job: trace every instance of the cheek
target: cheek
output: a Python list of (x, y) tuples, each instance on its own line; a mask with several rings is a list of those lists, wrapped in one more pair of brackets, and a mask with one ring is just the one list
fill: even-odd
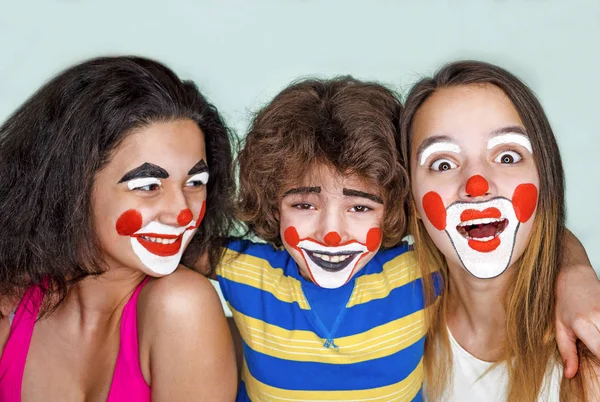
[(117, 220), (116, 225), (116, 230), (119, 235), (126, 236), (130, 236), (142, 228), (142, 216), (140, 212), (133, 209), (125, 211)]
[(446, 225), (446, 209), (444, 205), (440, 195), (437, 193), (432, 191), (424, 195), (422, 201), (423, 208), (426, 215), (429, 220), (435, 228), (441, 231), (445, 229)]
[(514, 208), (517, 219), (522, 223), (527, 222), (532, 216), (536, 208), (538, 196), (538, 191), (535, 185), (530, 183), (518, 185), (515, 190), (512, 199), (513, 208)]
[(372, 228), (368, 231), (366, 239), (366, 245), (368, 249), (370, 252), (374, 252), (378, 250), (382, 240), (382, 233), (380, 228)]
[(286, 229), (285, 230), (283, 235), (284, 239), (289, 246), (292, 247), (296, 247), (298, 244), (300, 239), (297, 231), (295, 227), (291, 226)]

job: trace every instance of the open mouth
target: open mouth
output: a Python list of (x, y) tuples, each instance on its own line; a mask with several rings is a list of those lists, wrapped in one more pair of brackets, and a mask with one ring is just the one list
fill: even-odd
[(176, 255), (180, 250), (182, 243), (182, 234), (178, 235), (154, 234), (149, 234), (146, 233), (142, 234), (135, 234), (134, 236), (141, 245), (150, 252), (156, 255), (164, 257)]
[(481, 218), (461, 222), (461, 223), (456, 226), (457, 231), (465, 238), (469, 240), (474, 240), (482, 242), (490, 241), (497, 237), (505, 230), (508, 225), (508, 219), (502, 218)]
[(361, 251), (349, 252), (347, 251), (343, 252), (331, 253), (312, 251), (306, 249), (302, 249), (314, 263), (324, 270), (330, 272), (337, 272), (343, 270), (359, 255), (363, 253)]

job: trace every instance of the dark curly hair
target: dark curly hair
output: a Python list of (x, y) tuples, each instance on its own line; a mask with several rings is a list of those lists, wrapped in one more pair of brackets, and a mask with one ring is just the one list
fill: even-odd
[(58, 296), (54, 308), (65, 298), (68, 286), (90, 275), (101, 275), (106, 269), (101, 253), (92, 217), (91, 191), (95, 176), (109, 161), (112, 153), (133, 130), (158, 122), (192, 119), (204, 133), (208, 163), (211, 175), (207, 190), (207, 211), (202, 224), (183, 255), (182, 263), (192, 265), (200, 254), (207, 253), (211, 267), (215, 266), (221, 255), (222, 246), (233, 224), (233, 199), (235, 184), (232, 168), (232, 136), (216, 109), (198, 90), (194, 82), (181, 80), (170, 69), (155, 61), (138, 57), (103, 57), (87, 61), (65, 70), (41, 88), (14, 113), (0, 128), (0, 282), (0, 301), (19, 297), (28, 286), (37, 285), (47, 288)]
[(273, 101), (256, 114), (238, 159), (240, 176), (239, 217), (248, 227), (250, 233), (270, 242), (281, 245), (277, 215), (284, 187), (297, 180), (298, 172), (308, 172), (311, 166), (322, 163), (345, 175), (353, 174), (382, 188), (386, 209), (383, 224), (383, 246), (388, 247), (399, 243), (405, 231), (406, 215), (404, 209), (408, 188), (406, 171), (399, 162), (399, 153), (397, 149), (398, 119), (402, 107), (394, 93), (380, 84), (360, 81), (351, 77), (340, 77), (329, 80), (308, 79), (293, 83), (276, 96)]

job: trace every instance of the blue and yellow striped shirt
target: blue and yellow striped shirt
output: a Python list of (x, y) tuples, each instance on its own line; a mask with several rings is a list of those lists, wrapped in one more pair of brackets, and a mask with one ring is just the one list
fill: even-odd
[(420, 401), (423, 378), (423, 350), (425, 337), (424, 306), (420, 275), (414, 255), (407, 245), (378, 252), (370, 262), (344, 286), (338, 289), (322, 289), (300, 276), (295, 261), (284, 249), (277, 249), (268, 244), (256, 244), (246, 241), (232, 241), (217, 271), (218, 280), (243, 340), (244, 362), (238, 401)]

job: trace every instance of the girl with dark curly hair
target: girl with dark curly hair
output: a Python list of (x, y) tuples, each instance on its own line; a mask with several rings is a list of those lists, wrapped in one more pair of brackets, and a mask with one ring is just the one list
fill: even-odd
[(215, 108), (200, 93), (192, 82), (180, 80), (170, 69), (154, 61), (136, 57), (110, 57), (91, 60), (67, 69), (40, 89), (0, 127), (0, 311), (4, 318), (0, 322), (0, 399), (4, 402), (77, 400), (100, 401), (230, 401), (235, 395), (235, 364), (231, 340), (216, 292), (204, 277), (181, 266), (180, 261), (194, 261), (204, 253), (213, 264), (220, 259), (222, 239), (228, 234), (232, 223), (231, 199), (234, 187), (230, 135)]

